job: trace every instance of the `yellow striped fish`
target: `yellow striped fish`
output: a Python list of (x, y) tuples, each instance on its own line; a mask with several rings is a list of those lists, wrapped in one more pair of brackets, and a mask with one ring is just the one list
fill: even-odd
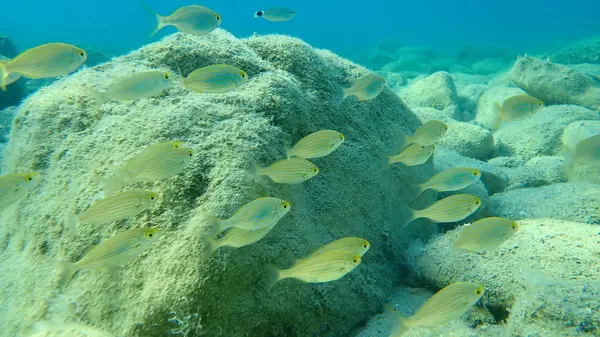
[(441, 223), (446, 222), (454, 222), (462, 220), (477, 211), (481, 205), (481, 200), (475, 196), (467, 194), (456, 194), (437, 201), (432, 205), (425, 209), (419, 210), (410, 209), (410, 217), (406, 225), (418, 218), (426, 218), (435, 222)]
[(435, 328), (443, 324), (459, 318), (478, 301), (485, 294), (485, 287), (480, 284), (468, 282), (458, 282), (447, 286), (435, 294), (430, 298), (410, 317), (406, 318), (399, 315), (392, 309), (386, 305), (386, 309), (394, 314), (395, 320), (391, 336), (398, 337), (408, 330), (417, 327)]
[(320, 283), (338, 280), (356, 268), (360, 264), (361, 260), (360, 256), (337, 251), (332, 251), (319, 254), (313, 255), (301, 260), (297, 261), (293, 267), (288, 269), (278, 269), (273, 267), (269, 276), (269, 289), (278, 282), (287, 278), (294, 278), (304, 282), (313, 283)]
[(223, 219), (213, 218), (208, 220), (213, 222), (217, 229), (217, 232), (221, 232), (228, 228), (235, 227), (249, 231), (253, 231), (267, 227), (271, 228), (275, 226), (279, 220), (289, 212), (291, 208), (290, 203), (282, 199), (271, 197), (262, 197), (254, 200), (242, 206), (228, 219)]
[(60, 282), (61, 287), (66, 286), (74, 274), (81, 269), (96, 270), (98, 271), (130, 263), (138, 256), (151, 246), (156, 240), (157, 236), (162, 232), (157, 228), (134, 228), (118, 234), (110, 239), (104, 240), (90, 250), (78, 261), (74, 263), (66, 262), (61, 262), (63, 269)]
[(413, 143), (399, 154), (394, 156), (388, 156), (388, 165), (396, 163), (401, 163), (407, 166), (417, 166), (425, 163), (432, 155), (435, 149), (435, 145), (424, 146), (417, 143)]
[(418, 186), (419, 190), (419, 194), (423, 193), (425, 190), (430, 189), (441, 192), (446, 191), (456, 191), (465, 188), (481, 178), (481, 172), (478, 170), (473, 168), (459, 167), (452, 167), (454, 168), (449, 168), (435, 175), (428, 181)]
[(297, 184), (310, 179), (319, 173), (319, 168), (306, 159), (299, 157), (294, 157), (287, 159), (278, 161), (266, 168), (258, 167), (255, 168), (255, 173), (258, 177), (264, 175), (270, 177), (275, 183)]
[(481, 252), (485, 252), (493, 250), (497, 248), (514, 235), (518, 230), (518, 225), (515, 221), (503, 218), (495, 217), (488, 217), (477, 221), (469, 225), (465, 225), (463, 230), (453, 244), (456, 248), (468, 251)]
[(194, 70), (182, 81), (182, 85), (186, 88), (202, 93), (225, 93), (233, 90), (247, 82), (248, 76), (245, 71), (229, 65), (223, 64), (216, 65), (212, 65)]
[(357, 255), (361, 257), (370, 249), (370, 245), (369, 241), (361, 238), (355, 237), (344, 237), (346, 238), (339, 239), (329, 243), (313, 252), (308, 256), (315, 256), (323, 253), (335, 251), (345, 253), (352, 255)]
[(325, 157), (337, 149), (344, 141), (344, 135), (336, 131), (330, 130), (322, 130), (313, 133), (303, 138), (296, 143), (293, 148), (287, 151), (287, 157), (289, 158), (293, 156), (301, 157), (307, 159)]
[(257, 242), (263, 238), (271, 231), (272, 227), (261, 228), (251, 231), (235, 227), (233, 227), (226, 230), (223, 235), (222, 235), (216, 239), (209, 239), (205, 241), (205, 253), (206, 257), (210, 256), (217, 250), (222, 247), (240, 248)]
[(117, 81), (109, 87), (107, 91), (103, 92), (99, 92), (94, 90), (90, 91), (96, 100), (96, 105), (98, 106), (102, 105), (105, 101), (112, 99), (126, 101), (141, 99), (142, 98), (151, 97), (159, 94), (172, 83), (172, 77), (170, 73), (161, 71), (146, 71), (122, 79)]
[(0, 74), (2, 74), (2, 78), (0, 78), (0, 88), (4, 91), (6, 90), (7, 80), (12, 73), (16, 73), (24, 77), (36, 79), (39, 78), (49, 78), (66, 75), (72, 72), (85, 62), (87, 55), (85, 51), (75, 46), (61, 43), (50, 43), (26, 50), (11, 60), (5, 63), (0, 63)]
[(113, 165), (109, 166), (115, 177), (107, 179), (100, 177), (100, 181), (104, 186), (107, 195), (112, 193), (122, 188), (126, 183), (141, 182), (151, 182), (169, 178), (183, 171), (183, 170), (191, 160), (193, 153), (191, 149), (184, 147), (183, 143), (179, 141), (169, 141), (171, 142), (158, 143), (148, 147), (132, 158), (127, 161), (125, 165), (121, 168)]
[(197, 5), (190, 5), (179, 8), (170, 15), (166, 16), (159, 15), (146, 6), (156, 17), (157, 25), (151, 36), (155, 34), (164, 27), (171, 25), (175, 27), (181, 32), (194, 35), (204, 35), (209, 33), (216, 29), (221, 23), (221, 18), (219, 14), (203, 6)]
[(85, 211), (78, 215), (74, 215), (76, 222), (88, 222), (96, 225), (124, 219), (134, 216), (154, 205), (158, 199), (158, 194), (152, 191), (135, 189), (118, 193), (107, 198), (96, 201)]
[(433, 145), (437, 143), (443, 137), (449, 127), (444, 123), (440, 121), (434, 120), (430, 120), (425, 123), (418, 128), (412, 136), (408, 136), (408, 135), (404, 137), (404, 145), (409, 145), (415, 143), (425, 146)]
[(36, 172), (24, 172), (20, 173), (10, 174), (0, 176), (0, 211), (13, 204), (26, 195), (39, 184), (41, 177), (40, 173)]
[(362, 101), (375, 99), (383, 90), (385, 88), (386, 82), (384, 78), (374, 73), (370, 73), (361, 77), (355, 81), (352, 87), (343, 89), (343, 99), (350, 96), (355, 96)]

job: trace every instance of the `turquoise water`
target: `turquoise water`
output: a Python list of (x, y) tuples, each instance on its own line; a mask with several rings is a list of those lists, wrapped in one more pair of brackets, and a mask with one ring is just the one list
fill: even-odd
[[(157, 22), (150, 9), (166, 16), (189, 1), (108, 1), (11, 2), (2, 5), (0, 32), (1, 77), (22, 76), (0, 94), (0, 337), (225, 337), (412, 337), (432, 336), (481, 337), (600, 337), (600, 212), (600, 1), (379, 1), (363, 2), (289, 1), (274, 3), (208, 1), (201, 3), (217, 13), (203, 11), (190, 22), (221, 20), (219, 27), (167, 27), (149, 37)], [(280, 22), (269, 21), (269, 6), (287, 6), (279, 12), (295, 16)]]

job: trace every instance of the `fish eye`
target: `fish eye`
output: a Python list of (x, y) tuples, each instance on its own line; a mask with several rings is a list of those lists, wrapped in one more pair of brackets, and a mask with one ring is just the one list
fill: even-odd
[(216, 20), (219, 21), (221, 20), (220, 15), (216, 15)]
[(363, 248), (367, 248), (369, 246), (365, 243), (363, 246)]
[(150, 196), (150, 200), (154, 200), (156, 198), (154, 196)]
[(80, 51), (79, 55), (82, 57), (86, 56), (85, 55), (85, 52), (84, 51)]
[(353, 260), (353, 263), (357, 263), (358, 261), (355, 257)]
[(517, 225), (516, 224), (512, 224), (512, 229), (516, 230), (517, 229)]
[(448, 126), (446, 124), (444, 127), (444, 130), (448, 130)]
[(475, 292), (476, 294), (477, 295), (481, 295), (482, 291), (480, 288), (477, 288)]
[(288, 203), (286, 202), (284, 203), (283, 204), (283, 208), (286, 209), (289, 207)]
[(163, 76), (164, 79), (169, 79), (169, 77), (170, 77), (168, 73), (164, 73)]
[(178, 144), (180, 143), (175, 142), (177, 143), (173, 143), (173, 148), (178, 149), (180, 145)]
[(151, 233), (149, 233), (147, 234), (148, 238), (152, 238), (153, 236), (153, 234)]
[(193, 153), (191, 150), (188, 152), (190, 157), (194, 156), (193, 155)]
[(538, 106), (542, 106), (543, 102), (542, 101), (538, 101)]
[(25, 177), (27, 181), (32, 181), (33, 179), (34, 178), (30, 175), (28, 175)]
[(246, 74), (244, 71), (241, 71), (240, 74), (242, 78), (246, 78), (247, 75)]
[(477, 176), (478, 174), (478, 172), (477, 171), (473, 171), (473, 175)]
[(475, 200), (475, 205), (479, 205), (480, 203), (480, 202), (478, 199), (476, 202)]
[(433, 144), (431, 149), (434, 150), (436, 148), (435, 144), (434, 146)]
[(317, 167), (313, 167), (312, 171), (313, 173), (317, 173), (318, 172), (318, 168)]
[(344, 140), (344, 135), (342, 134), (340, 134), (339, 137), (340, 140)]

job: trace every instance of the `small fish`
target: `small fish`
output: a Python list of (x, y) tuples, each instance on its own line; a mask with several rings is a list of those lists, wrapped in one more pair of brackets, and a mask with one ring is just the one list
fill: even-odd
[(287, 157), (289, 158), (293, 156), (301, 157), (307, 159), (325, 157), (337, 149), (344, 141), (344, 135), (336, 131), (330, 130), (321, 130), (304, 137), (295, 144), (294, 147), (287, 151)]
[(118, 193), (112, 196), (96, 201), (85, 211), (78, 215), (73, 215), (74, 218), (71, 219), (71, 226), (80, 222), (88, 222), (97, 225), (124, 219), (132, 217), (153, 206), (158, 201), (158, 194), (152, 191), (136, 189)]
[(526, 118), (538, 111), (538, 110), (544, 106), (543, 102), (537, 98), (524, 94), (514, 96), (505, 100), (501, 106), (497, 103), (498, 113), (498, 122), (505, 122), (519, 120)]
[(334, 251), (339, 252), (346, 253), (350, 255), (357, 255), (361, 257), (370, 249), (370, 245), (369, 241), (361, 238), (355, 237), (344, 237), (346, 238), (339, 239), (329, 243), (313, 252), (309, 256), (314, 256), (325, 253)]
[(411, 316), (407, 318), (400, 316), (388, 306), (385, 306), (387, 310), (395, 314), (395, 321), (393, 327), (391, 336), (398, 337), (408, 330), (417, 327), (421, 327), (434, 328), (458, 318), (474, 305), (485, 294), (485, 287), (480, 284), (468, 282), (458, 282), (449, 285), (439, 291), (430, 298)]
[(289, 21), (295, 16), (295, 12), (291, 9), (279, 7), (273, 7), (266, 10), (259, 11), (255, 12), (254, 17), (256, 18), (261, 17), (269, 21), (278, 22)]
[(0, 74), (2, 74), (2, 78), (0, 78), (0, 86), (4, 92), (6, 90), (7, 80), (11, 74), (15, 73), (21, 76), (34, 79), (41, 78), (49, 78), (66, 75), (77, 69), (87, 59), (87, 55), (85, 51), (75, 46), (61, 43), (50, 43), (26, 50), (11, 60), (5, 63), (0, 63)]
[(415, 210), (409, 208), (411, 215), (406, 225), (418, 218), (426, 218), (438, 223), (455, 222), (462, 220), (477, 211), (481, 205), (481, 200), (475, 196), (467, 194), (456, 194), (437, 201), (432, 205), (425, 209), (421, 210)]
[(250, 231), (245, 229), (235, 227), (231, 227), (225, 231), (223, 235), (215, 239), (209, 239), (205, 241), (205, 256), (207, 257), (213, 254), (217, 250), (222, 247), (240, 248), (257, 242), (263, 238), (271, 231), (272, 227), (265, 227)]
[(233, 90), (247, 82), (248, 76), (245, 71), (230, 65), (222, 64), (212, 65), (197, 69), (192, 72), (182, 81), (182, 85), (186, 88), (202, 93), (225, 93)]
[(169, 178), (183, 171), (193, 156), (193, 151), (185, 147), (181, 141), (169, 141), (171, 142), (158, 143), (147, 147), (138, 154), (127, 161), (123, 167), (119, 167), (112, 165), (109, 167), (114, 174), (114, 178), (99, 178), (99, 180), (104, 186), (106, 194), (110, 194), (122, 188), (126, 183), (141, 182), (151, 182)]
[(424, 146), (416, 143), (413, 143), (399, 154), (394, 156), (388, 156), (388, 165), (399, 162), (407, 166), (417, 166), (425, 163), (432, 155), (435, 149), (435, 145)]
[(41, 177), (40, 173), (36, 172), (24, 172), (20, 173), (10, 174), (0, 176), (0, 211), (13, 204), (26, 195), (39, 184)]
[(448, 126), (444, 123), (440, 121), (434, 120), (430, 120), (420, 126), (415, 132), (412, 136), (404, 136), (404, 145), (409, 145), (413, 143), (419, 144), (423, 146), (427, 146), (436, 144), (444, 135), (448, 129)]
[(514, 235), (518, 230), (518, 224), (512, 220), (496, 217), (488, 217), (477, 221), (469, 225), (465, 225), (463, 230), (453, 244), (456, 248), (468, 251), (481, 252), (491, 251), (497, 248)]
[(580, 164), (594, 165), (600, 163), (600, 135), (596, 135), (583, 140), (578, 142), (575, 148), (573, 161)]
[[(21, 75), (17, 73), (10, 73), (7, 77), (5, 81), (5, 85), (7, 86), (13, 83), (22, 77), (21, 76)], [(0, 60), (0, 63), (5, 64), (10, 60)], [(0, 68), (0, 77), (3, 76), (1, 72), (3, 71), (1, 67)]]
[(217, 229), (217, 234), (229, 228), (234, 227), (250, 231), (254, 231), (263, 228), (271, 228), (275, 226), (279, 220), (289, 212), (291, 208), (290, 203), (282, 199), (271, 197), (262, 197), (254, 200), (240, 207), (230, 218), (226, 219), (211, 218), (210, 221), (213, 222)]
[(120, 80), (110, 86), (106, 92), (91, 91), (97, 102), (97, 106), (99, 106), (106, 101), (111, 99), (127, 101), (150, 97), (160, 94), (162, 91), (172, 83), (172, 77), (170, 73), (161, 71), (147, 71), (130, 76)]
[(319, 168), (306, 159), (299, 157), (294, 157), (278, 161), (266, 168), (258, 167), (255, 168), (255, 174), (258, 176), (265, 175), (270, 177), (275, 183), (297, 184), (310, 179), (319, 173)]
[(463, 167), (452, 167), (454, 168), (449, 168), (435, 175), (425, 183), (418, 185), (419, 195), (428, 189), (431, 189), (439, 192), (456, 191), (465, 188), (481, 178), (481, 173), (478, 169)]
[(157, 237), (162, 232), (157, 228), (135, 228), (120, 233), (113, 237), (101, 242), (90, 250), (78, 261), (74, 263), (66, 262), (61, 262), (63, 269), (61, 276), (60, 284), (62, 288), (67, 285), (74, 274), (81, 269), (96, 270), (103, 270), (121, 265), (128, 264), (147, 249), (155, 242)]
[(362, 101), (367, 100), (371, 100), (375, 98), (382, 92), (385, 87), (386, 82), (384, 78), (374, 73), (370, 73), (361, 77), (355, 81), (352, 87), (343, 89), (343, 99), (349, 96), (355, 96)]
[(221, 23), (221, 19), (220, 15), (205, 7), (198, 5), (191, 5), (189, 6), (181, 7), (168, 16), (162, 16), (156, 13), (150, 8), (146, 6), (156, 17), (157, 25), (151, 36), (157, 33), (158, 31), (167, 26), (173, 26), (181, 32), (194, 35), (204, 35), (209, 33), (216, 29)]
[(361, 260), (360, 256), (337, 251), (330, 251), (319, 254), (310, 256), (300, 260), (291, 268), (287, 269), (279, 269), (272, 267), (269, 271), (270, 275), (268, 289), (272, 288), (277, 282), (287, 278), (294, 278), (304, 282), (313, 283), (320, 283), (338, 280), (356, 268), (360, 264)]

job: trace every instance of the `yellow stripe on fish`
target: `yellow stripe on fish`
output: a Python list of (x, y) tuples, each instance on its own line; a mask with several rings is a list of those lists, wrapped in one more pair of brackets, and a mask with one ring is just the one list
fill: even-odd
[(419, 144), (423, 146), (427, 146), (436, 144), (445, 134), (449, 127), (444, 123), (440, 121), (434, 120), (430, 120), (425, 123), (418, 128), (412, 136), (404, 136), (404, 145), (409, 145), (413, 143)]
[(261, 167), (256, 167), (255, 172), (257, 176), (265, 175), (272, 179), (275, 183), (293, 184), (297, 184), (310, 179), (319, 173), (318, 167), (306, 159), (299, 157), (294, 157), (278, 161), (268, 167), (263, 168)]
[(215, 239), (214, 238), (205, 240), (204, 254), (205, 258), (209, 257), (217, 250), (222, 247), (231, 247), (236, 249), (258, 242), (268, 234), (273, 227), (260, 228), (252, 231), (236, 227), (232, 227), (224, 231), (223, 235)]
[(344, 141), (344, 135), (336, 131), (330, 130), (322, 130), (313, 133), (301, 139), (291, 149), (287, 151), (287, 157), (289, 158), (293, 156), (301, 157), (307, 159), (325, 157), (337, 149)]
[(370, 244), (367, 240), (357, 237), (346, 237), (334, 241), (327, 244), (318, 249), (310, 254), (311, 257), (321, 254), (329, 252), (337, 252), (346, 253), (352, 255), (357, 255), (361, 257), (370, 249)]
[(416, 166), (424, 164), (432, 155), (435, 149), (435, 145), (424, 146), (416, 143), (414, 143), (403, 150), (400, 154), (392, 156), (388, 156), (388, 165), (396, 163), (401, 163), (407, 166)]
[(388, 306), (385, 307), (394, 314), (395, 320), (390, 337), (398, 337), (410, 329), (417, 327), (421, 327), (434, 328), (451, 321), (457, 319), (473, 306), (485, 293), (485, 287), (481, 284), (469, 282), (458, 282), (449, 285), (439, 291), (430, 298), (411, 316), (407, 318), (401, 316)]
[(75, 216), (79, 222), (88, 222), (96, 225), (124, 219), (134, 216), (151, 207), (158, 201), (158, 194), (152, 191), (135, 189), (118, 193), (107, 198), (95, 201), (85, 212)]
[(247, 82), (248, 76), (245, 71), (229, 65), (223, 64), (216, 65), (212, 65), (194, 70), (181, 82), (184, 87), (197, 92), (204, 93), (225, 93), (233, 90)]
[(423, 193), (425, 190), (430, 189), (440, 192), (449, 191), (456, 191), (465, 188), (481, 178), (481, 172), (478, 170), (473, 168), (459, 167), (452, 167), (454, 168), (449, 168), (435, 175), (428, 181), (418, 186), (419, 190), (419, 194)]
[(337, 251), (331, 251), (315, 255), (312, 255), (304, 259), (297, 261), (293, 267), (288, 269), (278, 269), (273, 267), (270, 271), (269, 289), (278, 282), (287, 278), (294, 278), (304, 282), (313, 283), (319, 283), (335, 281), (341, 278), (356, 268), (360, 264), (361, 260), (360, 256)]
[(98, 271), (130, 263), (153, 244), (156, 240), (157, 236), (162, 232), (157, 228), (134, 228), (118, 234), (110, 239), (104, 240), (90, 250), (78, 261), (74, 263), (62, 262), (63, 269), (60, 282), (61, 287), (66, 286), (74, 273), (81, 269), (96, 270)]
[(373, 73), (368, 74), (363, 76), (356, 80), (352, 86), (352, 87), (343, 89), (343, 99), (350, 96), (355, 96), (362, 101), (375, 99), (383, 90), (385, 88), (386, 82), (384, 78), (378, 75)]
[(0, 63), (0, 73), (2, 76), (0, 79), (0, 88), (6, 91), (7, 79), (12, 73), (16, 73), (24, 77), (35, 79), (40, 78), (49, 78), (66, 75), (72, 72), (85, 62), (87, 55), (85, 51), (75, 46), (62, 43), (51, 43), (32, 48), (24, 51), (13, 59), (5, 63)]
[(242, 206), (228, 219), (219, 219), (215, 218), (210, 220), (215, 222), (217, 228), (217, 232), (221, 232), (228, 228), (235, 227), (246, 230), (253, 231), (267, 227), (271, 228), (275, 226), (279, 220), (289, 212), (291, 208), (290, 203), (282, 199), (271, 197), (262, 197), (254, 200)]
[(166, 16), (163, 16), (156, 13), (150, 8), (146, 6), (148, 10), (152, 12), (155, 16), (157, 21), (157, 25), (151, 36), (157, 33), (158, 31), (167, 26), (173, 26), (181, 32), (194, 35), (204, 35), (209, 33), (216, 29), (221, 23), (221, 16), (217, 13), (203, 6), (197, 5), (191, 5), (179, 8), (170, 15)]
[(122, 188), (126, 183), (141, 182), (151, 182), (169, 178), (183, 171), (192, 158), (194, 152), (190, 149), (185, 147), (181, 141), (171, 141), (169, 142), (159, 143), (149, 146), (132, 158), (128, 160), (122, 168), (115, 166), (109, 166), (115, 178), (99, 179), (104, 186), (106, 194), (110, 194)]
[(437, 223), (454, 222), (462, 220), (477, 211), (481, 205), (481, 200), (475, 196), (467, 194), (456, 194), (437, 201), (426, 209), (420, 210), (409, 209), (411, 214), (407, 224), (418, 218), (426, 218)]
[(467, 251), (480, 252), (486, 252), (496, 249), (513, 236), (519, 229), (518, 225), (515, 221), (503, 218), (495, 217), (488, 217), (477, 221), (471, 224), (463, 226), (463, 230), (454, 243), (454, 247)]
[(8, 174), (0, 176), (0, 211), (13, 204), (26, 195), (38, 185), (41, 179), (40, 173), (36, 172), (22, 172), (20, 173)]

